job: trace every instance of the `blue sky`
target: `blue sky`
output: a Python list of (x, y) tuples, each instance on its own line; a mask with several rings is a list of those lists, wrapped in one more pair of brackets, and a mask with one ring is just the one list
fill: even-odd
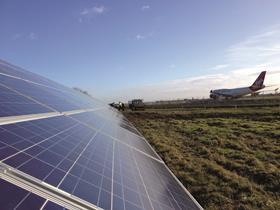
[(0, 0), (0, 58), (17, 65), (71, 87), (76, 86), (88, 90), (94, 95), (110, 100), (127, 100), (131, 98), (138, 97), (148, 100), (169, 99), (191, 97), (207, 97), (209, 89), (227, 86), (245, 85), (253, 80), (256, 72), (268, 68), (273, 76), (268, 77), (268, 83), (280, 83), (280, 63), (277, 58), (280, 54), (280, 0), (235, 0), (231, 1), (219, 0), (206, 1), (202, 0), (156, 0), (152, 1), (132, 0), (105, 1), (85, 0)]

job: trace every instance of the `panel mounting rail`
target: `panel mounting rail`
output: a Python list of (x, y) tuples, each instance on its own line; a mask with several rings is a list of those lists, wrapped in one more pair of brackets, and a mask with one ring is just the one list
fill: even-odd
[(0, 163), (0, 178), (7, 181), (35, 194), (51, 201), (68, 209), (79, 210), (102, 210), (102, 208), (96, 206), (90, 203), (57, 188), (37, 179), (15, 169), (3, 163)]

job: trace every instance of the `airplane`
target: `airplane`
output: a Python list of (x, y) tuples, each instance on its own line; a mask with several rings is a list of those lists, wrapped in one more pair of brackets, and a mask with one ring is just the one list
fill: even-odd
[(266, 71), (264, 71), (260, 73), (260, 74), (253, 84), (251, 86), (247, 87), (238, 88), (230, 89), (221, 89), (211, 90), (210, 93), (210, 98), (215, 99), (224, 99), (222, 98), (229, 99), (238, 98), (249, 94), (253, 94), (262, 89), (266, 87), (263, 83), (264, 83), (265, 75), (266, 75)]

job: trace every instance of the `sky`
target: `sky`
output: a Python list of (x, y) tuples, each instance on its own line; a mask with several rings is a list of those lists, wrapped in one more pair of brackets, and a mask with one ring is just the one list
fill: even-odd
[(280, 84), (280, 0), (234, 0), (230, 1), (220, 0), (155, 0), (151, 1), (141, 0), (106, 0), (0, 0), (0, 59), (4, 60), (33, 72), (44, 76), (70, 87), (78, 87), (88, 91), (95, 96), (108, 101), (129, 100), (135, 98), (141, 98), (147, 101), (186, 98), (196, 98), (209, 97), (209, 90), (219, 88), (227, 88), (250, 85), (255, 79), (260, 71), (264, 70), (268, 71), (265, 83), (271, 85)]

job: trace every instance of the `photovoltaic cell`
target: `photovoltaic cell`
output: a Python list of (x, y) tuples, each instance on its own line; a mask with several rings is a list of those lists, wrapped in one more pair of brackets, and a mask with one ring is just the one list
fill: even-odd
[(0, 180), (0, 196), (1, 194), (0, 203), (1, 209), (5, 209), (7, 210), (12, 209), (21, 210), (36, 209), (40, 209), (46, 199), (43, 198), (27, 191), (12, 184), (1, 179)]
[(95, 112), (93, 113), (101, 117), (106, 119), (111, 122), (115, 125), (117, 125), (137, 135), (142, 136), (137, 130), (124, 116), (117, 112), (115, 111), (117, 110), (109, 108), (107, 109), (103, 109), (98, 112)]
[[(0, 126), (0, 164), (4, 164), (32, 177), (68, 193), (74, 198), (78, 198), (104, 209), (128, 210), (133, 209), (168, 209), (200, 209), (200, 207), (180, 184), (143, 137), (125, 117), (114, 109), (107, 107), (101, 102), (67, 88), (49, 80), (1, 61), (0, 62), (0, 117), (41, 113), (53, 111), (78, 111), (78, 114), (72, 114), (65, 116), (50, 117), (43, 119), (32, 120), (10, 124)], [(65, 209), (63, 207), (0, 179), (0, 195), (6, 194), (5, 199), (0, 198), (0, 206), (6, 209)], [(21, 77), (15, 79), (11, 76)]]
[(96, 128), (102, 128), (101, 132), (105, 133), (105, 134), (110, 136), (132, 147), (145, 153), (146, 154), (158, 159), (160, 159), (157, 154), (153, 151), (144, 138), (133, 132), (129, 130), (122, 127), (123, 121), (119, 121), (120, 125), (118, 124), (116, 120), (112, 121), (102, 117), (98, 115), (93, 112), (86, 112), (84, 113), (77, 114), (70, 116), (73, 117), (73, 118), (85, 123), (90, 126)]
[(0, 117), (16, 116), (19, 115), (34, 114), (45, 113), (53, 111), (35, 102), (4, 87), (0, 85)]
[[(136, 151), (132, 148), (101, 133), (96, 134), (94, 130), (82, 125), (76, 125), (74, 120), (66, 117), (56, 117), (41, 120), (19, 123), (12, 126), (2, 126), (1, 139), (5, 139), (6, 133), (10, 133), (14, 135), (21, 130), (21, 138), (16, 138), (9, 144), (5, 141), (1, 141), (3, 145), (7, 144), (12, 149), (13, 153), (9, 153), (4, 159), (4, 163), (13, 167), (38, 179), (42, 180), (67, 192), (94, 204), (105, 209), (111, 209), (111, 205), (118, 205), (118, 208), (131, 209), (152, 209), (159, 205), (161, 209), (181, 209), (179, 207), (182, 198), (177, 195), (180, 189), (180, 185), (175, 188), (177, 182), (175, 181), (168, 186), (165, 186), (161, 183), (166, 183), (164, 176), (160, 182), (162, 170), (169, 179), (173, 180), (170, 174), (163, 168), (163, 164), (144, 155)], [(36, 143), (29, 140), (34, 138), (35, 134), (27, 130), (35, 126), (40, 127), (45, 125), (56, 127), (54, 128), (47, 138), (42, 138)], [(25, 150), (17, 151), (15, 145), (20, 142), (27, 142)], [(41, 132), (35, 132), (39, 136), (45, 130), (40, 128)], [(117, 203), (111, 203), (111, 196)], [(177, 196), (180, 200), (177, 201), (172, 198)], [(150, 175), (158, 173), (155, 177)], [(40, 168), (40, 170), (34, 170), (34, 168)], [(170, 190), (165, 190), (170, 186)], [(112, 196), (112, 187), (114, 190)], [(142, 177), (150, 177), (147, 179)]]
[(4, 76), (0, 75), (0, 79), (1, 83), (13, 89), (14, 90), (19, 92), (24, 95), (29, 97), (54, 109), (54, 111), (66, 111), (78, 109), (80, 108), (74, 104), (70, 103), (64, 99), (55, 95), (50, 93), (47, 88), (29, 83), (22, 80), (19, 80)]
[(0, 73), (5, 75), (9, 75), (15, 77), (30, 81), (47, 86), (62, 90), (69, 91), (69, 88), (68, 88), (53, 81), (41, 76), (28, 71), (16, 66), (6, 62), (2, 60), (0, 60)]
[(21, 68), (8, 63), (4, 61), (0, 60), (0, 74), (2, 74), (2, 76), (9, 76), (19, 78), (15, 81), (19, 81), (20, 79), (34, 83), (42, 87), (46, 88), (50, 91), (54, 90), (53, 94), (54, 93), (53, 97), (59, 94), (61, 98), (62, 97), (68, 101), (69, 101), (80, 107), (86, 108), (90, 108), (103, 107), (104, 103), (96, 99), (93, 100), (93, 99), (72, 89), (68, 88), (53, 81), (25, 70)]
[[(178, 209), (197, 209), (197, 207), (190, 198), (186, 196), (186, 192), (174, 178), (164, 165), (154, 160), (152, 160), (141, 154), (137, 153), (133, 153), (136, 162), (148, 192), (149, 196), (151, 199), (152, 203), (159, 204), (161, 207), (161, 209), (173, 208)], [(149, 175), (154, 174), (154, 177)]]
[(42, 209), (43, 210), (65, 210), (65, 208), (61, 206), (60, 206), (57, 204), (50, 201), (48, 201)]
[(82, 113), (74, 114), (69, 117), (76, 119), (80, 122), (85, 123), (85, 124), (90, 126), (96, 129), (100, 129), (101, 128), (107, 123), (108, 123), (108, 120), (105, 119), (98, 115), (94, 114), (94, 112), (84, 112)]

